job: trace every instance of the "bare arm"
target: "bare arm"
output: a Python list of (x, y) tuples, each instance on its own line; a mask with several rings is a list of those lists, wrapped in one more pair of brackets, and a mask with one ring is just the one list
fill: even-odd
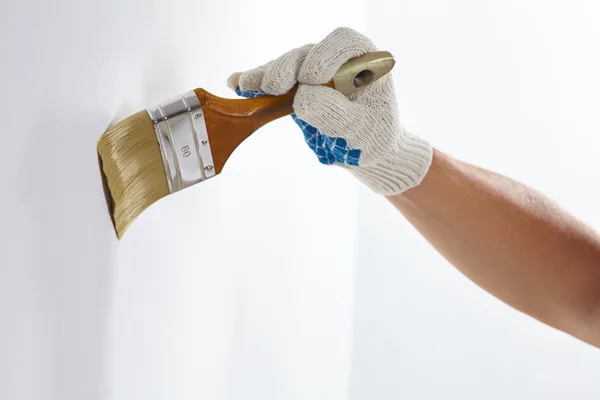
[(442, 255), (465, 275), (484, 289), (515, 308), (545, 323), (568, 333), (600, 348), (600, 236), (540, 193), (501, 175), (455, 160), (436, 150), (431, 168), (420, 185), (401, 194), (387, 197)]

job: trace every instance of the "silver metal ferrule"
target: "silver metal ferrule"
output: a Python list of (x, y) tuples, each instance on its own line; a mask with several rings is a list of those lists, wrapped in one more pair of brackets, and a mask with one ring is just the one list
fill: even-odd
[(159, 145), (170, 193), (179, 191), (214, 176), (215, 172), (204, 116), (200, 102), (193, 91), (189, 91), (176, 98), (167, 101), (147, 110), (153, 124)]

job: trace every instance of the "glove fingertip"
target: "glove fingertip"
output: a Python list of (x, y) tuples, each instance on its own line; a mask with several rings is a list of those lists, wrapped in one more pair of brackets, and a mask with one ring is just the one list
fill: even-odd
[(230, 89), (235, 90), (239, 87), (239, 82), (242, 72), (234, 72), (234, 73), (230, 75), (227, 79), (227, 85)]

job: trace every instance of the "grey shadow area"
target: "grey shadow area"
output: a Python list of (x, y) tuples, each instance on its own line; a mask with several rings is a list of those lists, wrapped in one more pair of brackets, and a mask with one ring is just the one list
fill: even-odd
[(107, 127), (106, 115), (81, 112), (61, 112), (57, 114), (49, 114), (39, 118), (38, 132), (28, 147), (34, 162), (25, 164), (22, 172), (20, 192), (26, 194), (23, 199), (36, 222), (36, 234), (32, 236), (32, 248), (39, 253), (35, 270), (38, 305), (43, 320), (45, 356), (44, 374), (48, 383), (47, 400), (104, 399), (106, 391), (106, 369), (107, 337), (111, 292), (111, 277), (114, 271), (117, 239), (108, 213), (96, 149), (97, 140)]

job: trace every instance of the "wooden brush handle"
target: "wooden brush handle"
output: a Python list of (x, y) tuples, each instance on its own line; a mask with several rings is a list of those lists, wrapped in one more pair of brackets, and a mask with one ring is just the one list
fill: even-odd
[[(215, 172), (219, 174), (227, 160), (240, 143), (261, 127), (274, 120), (293, 113), (293, 101), (297, 90), (297, 86), (282, 96), (272, 96), (268, 95), (250, 99), (227, 99), (216, 96), (200, 88), (194, 90), (202, 106), (214, 164)], [(333, 80), (324, 85), (330, 87), (334, 87)]]
[[(202, 106), (216, 175), (220, 173), (227, 160), (240, 143), (261, 127), (274, 120), (293, 113), (293, 101), (297, 90), (297, 86), (282, 96), (266, 96), (250, 99), (227, 99), (216, 96), (200, 88), (194, 91)], [(391, 53), (384, 51), (374, 51), (349, 60), (339, 68), (332, 80), (324, 85), (333, 88), (348, 96), (375, 81), (389, 72), (393, 67), (395, 62)]]
[[(297, 86), (282, 96), (266, 96), (250, 99), (227, 99), (216, 96), (200, 88), (194, 91), (202, 106), (216, 175), (220, 173), (227, 160), (240, 143), (261, 127), (274, 120), (293, 113), (293, 101), (297, 90)], [(332, 80), (324, 85), (331, 87), (348, 96), (375, 81), (389, 72), (393, 67), (395, 62), (391, 53), (384, 51), (374, 51), (349, 60), (339, 68)]]

